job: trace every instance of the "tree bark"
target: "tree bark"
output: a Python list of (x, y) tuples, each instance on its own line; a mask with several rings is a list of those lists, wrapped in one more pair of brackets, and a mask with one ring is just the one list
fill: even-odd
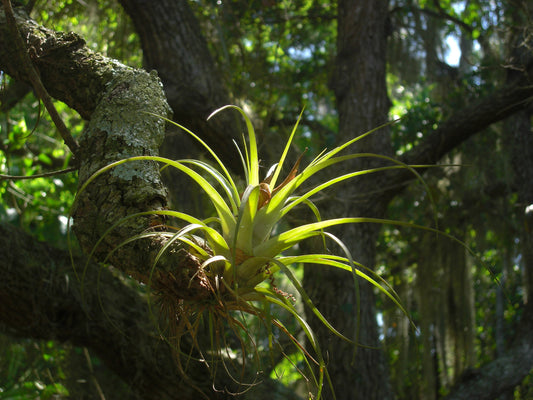
[[(157, 328), (159, 316), (155, 299), (145, 294), (117, 271), (90, 262), (80, 280), (87, 258), (75, 255), (72, 261), (68, 251), (56, 249), (36, 240), (14, 226), (1, 223), (0, 228), (0, 270), (2, 277), (0, 281), (0, 329), (16, 336), (49, 340), (66, 341), (92, 349), (99, 358), (131, 387), (137, 398), (164, 400), (209, 398), (214, 399), (234, 399), (232, 392), (240, 389), (225, 373), (218, 373), (214, 379), (203, 363), (190, 362), (186, 378), (178, 369), (170, 346), (161, 336)], [(277, 382), (265, 378), (266, 391), (264, 385), (258, 385), (245, 395), (243, 399), (297, 399), (296, 395)]]
[[(357, 291), (352, 279), (343, 272), (309, 266), (305, 269), (305, 285), (312, 299), (335, 327), (364, 346), (357, 348), (355, 353), (352, 345), (335, 337), (315, 320), (312, 325), (325, 350), (334, 391), (340, 399), (393, 399), (384, 356), (379, 344), (374, 295), (372, 286), (361, 282)], [(389, 105), (386, 89), (385, 73), (388, 1), (360, 1), (344, 0), (338, 2), (338, 30), (336, 68), (332, 85), (335, 91), (339, 113), (339, 139), (341, 143), (386, 122)], [(355, 184), (345, 185), (321, 209), (327, 217), (354, 216), (383, 217), (385, 211), (386, 199), (376, 196), (359, 196), (376, 186), (374, 177), (358, 179)], [(343, 227), (341, 238), (350, 250), (355, 260), (368, 267), (373, 268), (376, 249), (375, 243), (379, 229), (377, 225), (362, 224)], [(392, 153), (386, 129), (356, 143), (351, 151), (385, 154)], [(352, 163), (346, 168), (353, 170), (374, 167), (381, 163), (369, 157)]]
[[(100, 95), (105, 89), (105, 84), (111, 80), (117, 73), (127, 67), (114, 60), (109, 59), (89, 49), (82, 38), (73, 33), (56, 32), (38, 25), (20, 8), (15, 8), (14, 12), (21, 35), (24, 39), (33, 62), (39, 72), (43, 83), (46, 89), (51, 96), (62, 101), (75, 110), (85, 119), (89, 119), (97, 104)], [(0, 14), (0, 63), (2, 70), (14, 78), (29, 84), (29, 80), (20, 67), (16, 53), (17, 49), (13, 42), (2, 10)]]
[[(204, 139), (217, 153), (228, 167), (240, 172), (242, 168), (239, 158), (235, 157), (234, 146), (228, 145), (233, 139), (240, 141), (241, 135), (240, 124), (234, 113), (222, 113), (209, 121), (205, 120), (215, 109), (232, 103), (229, 93), (224, 85), (223, 80), (208, 49), (206, 39), (202, 36), (199, 24), (186, 0), (163, 0), (159, 1), (141, 0), (120, 0), (121, 4), (130, 17), (140, 38), (143, 51), (143, 65), (148, 70), (156, 69), (163, 82), (166, 96), (174, 114), (174, 120), (187, 127)], [(181, 135), (168, 137), (165, 146), (165, 152), (174, 156), (190, 156), (204, 150), (197, 147), (197, 143), (193, 141), (188, 147), (183, 145), (183, 140), (187, 143), (188, 138)]]
[[(0, 268), (3, 277), (0, 283), (0, 321), (10, 332), (19, 336), (62, 341), (68, 340), (77, 345), (90, 347), (116, 373), (126, 381), (141, 398), (152, 399), (175, 399), (180, 392), (183, 399), (196, 399), (200, 395), (177, 371), (167, 343), (160, 339), (155, 328), (156, 313), (148, 307), (147, 299), (140, 294), (138, 289), (130, 286), (107, 268), (92, 264), (88, 266), (83, 281), (79, 280), (85, 262), (84, 258), (76, 256), (73, 265), (68, 252), (52, 248), (43, 243), (36, 242), (32, 237), (11, 225), (0, 224), (1, 237), (11, 239), (0, 241), (1, 253)], [(207, 377), (206, 371), (201, 369), (190, 373), (197, 378)], [(210, 383), (208, 379), (196, 383), (209, 392)], [(77, 269), (77, 276), (73, 267)]]

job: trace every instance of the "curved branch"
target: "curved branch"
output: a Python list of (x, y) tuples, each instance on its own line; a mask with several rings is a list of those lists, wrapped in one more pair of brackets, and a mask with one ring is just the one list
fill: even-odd
[[(437, 163), (442, 157), (474, 135), (482, 131), (491, 125), (504, 119), (530, 106), (533, 98), (533, 86), (526, 81), (519, 81), (514, 84), (505, 86), (465, 108), (460, 110), (441, 123), (436, 129), (429, 133), (421, 143), (400, 157), (401, 161), (409, 165), (431, 165)], [(391, 198), (399, 194), (413, 179), (412, 173), (406, 169), (399, 169), (389, 171), (374, 178), (380, 182), (372, 188), (373, 192), (362, 191), (361, 195), (369, 195), (368, 201), (372, 204), (375, 198)], [(424, 169), (416, 169), (421, 173)], [(376, 191), (375, 187), (382, 188)]]
[[(201, 399), (202, 395), (190, 384), (193, 383), (212, 399), (235, 399), (223, 389), (238, 390), (228, 376), (223, 373), (216, 374), (215, 382), (203, 363), (189, 362), (188, 376), (194, 378), (194, 382), (184, 378), (178, 369), (169, 345), (159, 336), (154, 319), (158, 317), (156, 307), (150, 308), (146, 296), (119, 273), (92, 263), (88, 266), (83, 283), (78, 281), (68, 252), (51, 247), (44, 243), (35, 241), (30, 235), (11, 225), (1, 223), (0, 229), (0, 255), (0, 325), (2, 329), (18, 336), (50, 340), (69, 341), (76, 345), (90, 348), (120, 377), (142, 398), (148, 400)], [(298, 399), (275, 380), (266, 379), (265, 385), (258, 386), (245, 395), (243, 399)], [(85, 265), (86, 259), (75, 255), (74, 266), (79, 269)], [(220, 388), (221, 392), (213, 392), (213, 387)]]
[(441, 124), (437, 129), (430, 133), (426, 139), (402, 157), (402, 161), (411, 164), (430, 164), (439, 161), (443, 156), (473, 135), (523, 109), (528, 107), (533, 99), (533, 85), (526, 82), (520, 82), (516, 84), (503, 87), (490, 95), (457, 112)]
[[(68, 340), (77, 345), (90, 347), (114, 371), (145, 399), (173, 399), (178, 397), (186, 399), (196, 399), (200, 396), (178, 372), (168, 346), (157, 334), (150, 309), (146, 300), (138, 291), (108, 269), (90, 263), (83, 282), (78, 282), (68, 253), (35, 241), (31, 236), (9, 224), (0, 224), (0, 237), (7, 239), (0, 241), (0, 269), (2, 277), (0, 281), (0, 323), (17, 336), (64, 341)], [(197, 365), (196, 377), (206, 377), (206, 381), (196, 383), (209, 392), (211, 383), (202, 365)], [(85, 258), (75, 257), (74, 264), (78, 269), (85, 265)]]
[[(26, 41), (25, 45), (30, 51), (33, 63), (39, 71), (41, 80), (49, 94), (53, 97), (64, 102), (70, 107), (74, 109), (85, 119), (90, 119), (99, 99), (100, 94), (105, 90), (105, 85), (118, 73), (131, 68), (95, 53), (86, 46), (84, 40), (76, 34), (56, 32), (40, 26), (30, 19), (22, 9), (15, 7), (14, 12), (15, 19), (21, 35)], [(16, 79), (31, 84), (30, 78), (20, 66), (16, 47), (7, 23), (4, 11), (0, 9), (0, 65), (3, 71)]]

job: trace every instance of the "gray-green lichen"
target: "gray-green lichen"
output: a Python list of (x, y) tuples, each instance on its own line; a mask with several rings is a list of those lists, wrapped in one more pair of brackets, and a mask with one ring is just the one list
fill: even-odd
[[(170, 110), (165, 98), (161, 83), (156, 74), (149, 74), (142, 70), (124, 69), (115, 75), (115, 78), (106, 85), (106, 92), (92, 115), (91, 121), (97, 121), (98, 129), (106, 131), (109, 136), (120, 137), (125, 144), (134, 147), (158, 148), (163, 140), (164, 132), (164, 121), (150, 114), (168, 117)], [(86, 133), (91, 133), (89, 128)]]
[[(106, 165), (116, 161), (134, 156), (147, 155), (157, 155), (160, 146), (164, 138), (165, 122), (163, 118), (167, 118), (170, 114), (170, 109), (166, 101), (161, 83), (155, 72), (149, 73), (142, 70), (128, 69), (122, 69), (106, 86), (106, 90), (92, 116), (89, 124), (80, 139), (80, 145), (86, 148), (100, 151), (104, 154), (87, 154), (88, 158), (95, 158), (90, 171), (85, 171), (89, 174)], [(154, 183), (159, 181), (158, 169), (151, 168), (138, 162), (128, 162), (112, 169), (111, 174), (122, 179), (130, 181), (136, 177)], [(92, 141), (102, 141), (97, 145), (91, 143)]]
[[(132, 244), (132, 248), (125, 246), (116, 251), (118, 245), (150, 227), (150, 220), (148, 216), (129, 218), (140, 212), (160, 210), (166, 206), (167, 192), (160, 175), (160, 166), (156, 161), (138, 160), (123, 163), (97, 176), (80, 192), (73, 208), (74, 228), (81, 245), (86, 251), (90, 251), (99, 242), (96, 258), (105, 259), (108, 254), (113, 254), (113, 258), (106, 261), (113, 263), (115, 259), (126, 271), (141, 269), (150, 262), (143, 262), (143, 257), (150, 257), (138, 250), (139, 243)], [(161, 117), (169, 118), (170, 112), (162, 87), (156, 73), (148, 73), (144, 71), (117, 66), (116, 74), (105, 86), (105, 90), (99, 98), (91, 119), (80, 139), (79, 167), (79, 180), (81, 186), (97, 171), (115, 162), (136, 156), (157, 155), (165, 133), (165, 122)], [(110, 227), (114, 227), (113, 234), (104, 236)], [(120, 252), (134, 252), (123, 257)]]

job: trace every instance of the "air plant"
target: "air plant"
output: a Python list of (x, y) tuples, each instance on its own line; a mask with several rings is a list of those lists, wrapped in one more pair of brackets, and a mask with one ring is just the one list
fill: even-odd
[[(212, 156), (215, 166), (198, 159), (172, 160), (155, 156), (132, 157), (112, 163), (95, 173), (80, 190), (84, 189), (95, 177), (112, 168), (125, 162), (144, 160), (157, 161), (165, 167), (175, 168), (194, 180), (209, 199), (216, 212), (215, 216), (205, 219), (172, 210), (152, 211), (138, 214), (155, 214), (181, 221), (184, 226), (149, 232), (133, 237), (129, 241), (149, 236), (159, 236), (167, 239), (152, 265), (151, 288), (158, 295), (162, 311), (169, 322), (164, 334), (179, 353), (181, 338), (188, 333), (202, 360), (208, 360), (197, 341), (198, 327), (207, 325), (211, 334), (211, 347), (220, 361), (230, 346), (221, 332), (229, 329), (238, 339), (242, 349), (242, 365), (247, 358), (245, 348), (250, 342), (256, 349), (255, 338), (250, 333), (242, 314), (256, 316), (267, 328), (270, 347), (275, 340), (272, 327), (286, 334), (303, 355), (317, 390), (316, 397), (320, 397), (323, 380), (329, 378), (317, 339), (307, 323), (297, 310), (292, 298), (277, 287), (274, 280), (280, 273), (285, 275), (309, 310), (315, 314), (332, 333), (356, 345), (356, 339), (348, 338), (334, 328), (314, 305), (294, 273), (294, 267), (302, 263), (310, 263), (344, 270), (353, 275), (355, 288), (359, 277), (374, 285), (403, 310), (399, 298), (390, 286), (370, 271), (355, 262), (347, 246), (326, 230), (337, 225), (367, 222), (380, 223), (398, 222), (363, 217), (322, 220), (318, 209), (311, 201), (312, 196), (329, 187), (353, 177), (392, 168), (408, 168), (417, 175), (413, 168), (385, 156), (365, 153), (338, 155), (344, 149), (381, 127), (357, 137), (331, 150), (322, 152), (300, 171), (303, 153), (282, 180), (282, 171), (300, 120), (293, 128), (278, 162), (269, 169), (265, 177), (260, 178), (260, 165), (255, 132), (251, 122), (243, 110), (235, 106), (226, 106), (215, 111), (209, 118), (223, 110), (234, 109), (243, 115), (247, 130), (247, 140), (243, 137), (242, 147), (237, 147), (244, 169), (245, 187), (239, 187), (234, 178), (214, 151), (198, 136), (186, 128), (171, 121), (198, 141)], [(174, 275), (167, 274), (165, 280), (155, 277), (157, 262), (178, 242), (187, 247), (196, 261), (196, 270), (193, 276), (204, 290), (198, 296), (180, 293), (173, 284)], [(324, 169), (358, 157), (377, 157), (390, 162), (388, 166), (361, 171), (350, 172), (314, 186), (302, 193), (297, 194), (303, 183)], [(302, 241), (312, 237), (319, 237), (325, 242), (332, 239), (345, 253), (341, 255), (322, 253), (293, 256), (283, 253)], [(313, 350), (312, 354), (270, 310), (272, 305), (281, 308), (293, 316), (305, 334)], [(282, 230), (279, 223), (298, 205), (308, 206), (317, 220), (312, 222)], [(319, 371), (316, 377), (313, 369)]]

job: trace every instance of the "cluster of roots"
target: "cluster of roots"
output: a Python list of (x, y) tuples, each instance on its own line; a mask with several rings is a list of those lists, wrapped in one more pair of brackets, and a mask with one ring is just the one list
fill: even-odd
[[(187, 291), (179, 292), (182, 282), (177, 281), (173, 275), (167, 274), (164, 280), (159, 279), (155, 292), (155, 301), (159, 306), (160, 318), (159, 323), (160, 335), (172, 348), (180, 372), (187, 378), (187, 366), (191, 362), (202, 362), (207, 366), (214, 381), (217, 371), (222, 371), (231, 376), (241, 389), (252, 386), (257, 382), (244, 382), (249, 380), (244, 376), (245, 366), (250, 359), (258, 361), (258, 352), (253, 338), (246, 325), (242, 320), (242, 313), (258, 315), (258, 310), (245, 301), (236, 299), (228, 291), (221, 293), (214, 285), (213, 279), (209, 277), (202, 271), (198, 271), (194, 281), (197, 286), (190, 286)], [(238, 356), (232, 353), (232, 349), (237, 349)], [(183, 292), (189, 297), (184, 298)]]

